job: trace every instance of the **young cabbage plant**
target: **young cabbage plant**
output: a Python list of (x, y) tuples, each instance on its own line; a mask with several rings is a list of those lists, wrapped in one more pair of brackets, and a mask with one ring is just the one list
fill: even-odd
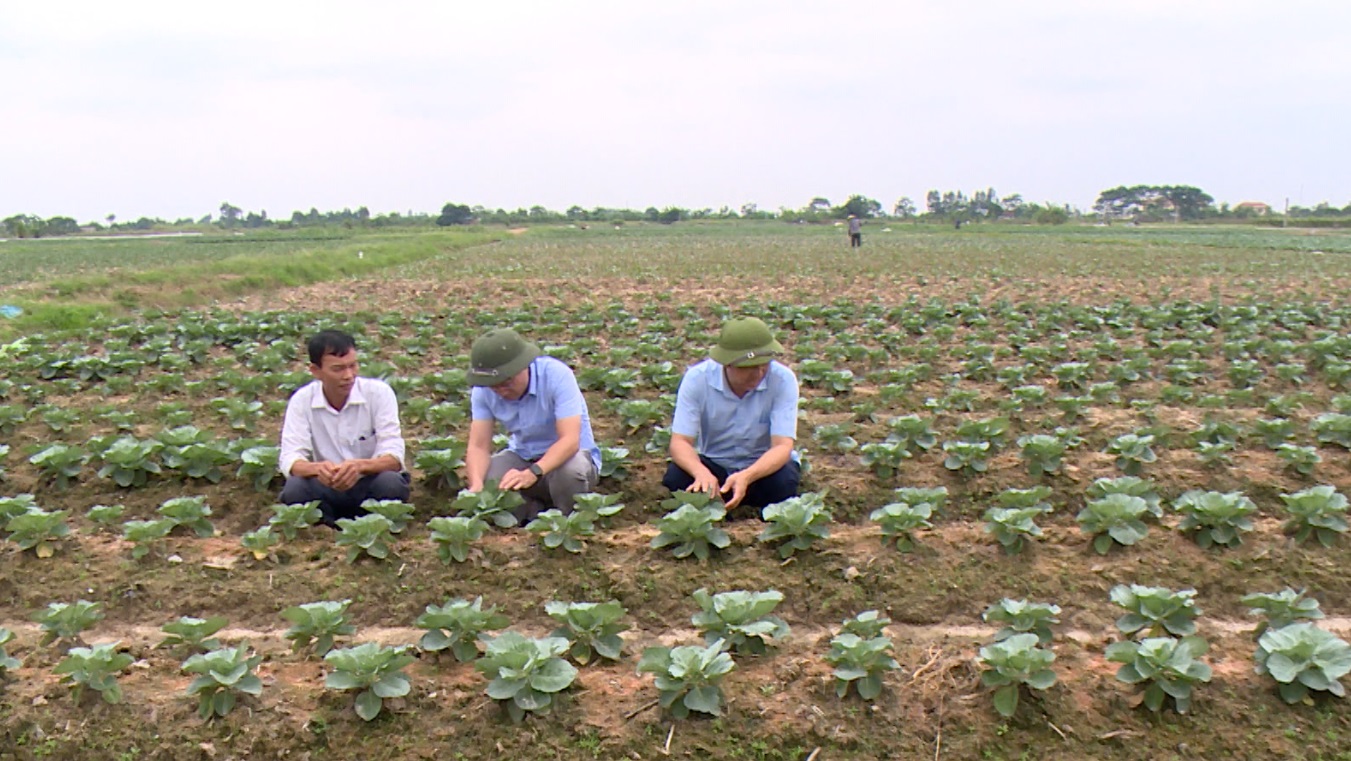
[(445, 439), (445, 444), (436, 448), (421, 448), (414, 458), (414, 465), (422, 474), (421, 482), (426, 484), (434, 491), (444, 493), (452, 493), (460, 491), (464, 485), (458, 471), (464, 466), (467, 443)]
[(1034, 519), (1044, 513), (1042, 509), (1034, 507), (1013, 508), (999, 507), (991, 507), (984, 513), (985, 531), (993, 536), (1003, 548), (1006, 554), (1019, 554), (1026, 548), (1031, 540), (1041, 536), (1042, 532)]
[(66, 490), (72, 482), (78, 479), (91, 456), (79, 447), (58, 442), (48, 445), (29, 458), (29, 462), (39, 469), (45, 480), (49, 481), (59, 490)]
[(1106, 451), (1110, 454), (1116, 455), (1116, 465), (1124, 474), (1132, 476), (1139, 476), (1144, 465), (1155, 462), (1158, 458), (1152, 447), (1155, 437), (1149, 434), (1141, 435), (1132, 433), (1122, 435), (1115, 438), (1109, 443)]
[(1291, 420), (1281, 417), (1266, 419), (1259, 419), (1254, 421), (1252, 430), (1253, 434), (1262, 440), (1269, 449), (1275, 450), (1295, 437), (1295, 425)]
[(141, 441), (131, 436), (122, 436), (114, 440), (97, 456), (101, 464), (97, 473), (100, 478), (109, 478), (121, 488), (143, 487), (147, 484), (150, 476), (161, 473), (161, 465), (154, 459), (163, 448), (163, 443), (153, 439)]
[(721, 502), (712, 502), (706, 494), (697, 494), (705, 500), (704, 506), (685, 504), (655, 521), (660, 534), (652, 539), (651, 546), (655, 549), (672, 546), (675, 557), (684, 558), (692, 555), (700, 560), (708, 560), (711, 549), (724, 549), (730, 545), (731, 539), (725, 530), (716, 525), (724, 519), (726, 512)]
[(899, 442), (907, 452), (911, 452), (917, 449), (924, 450), (929, 450), (937, 444), (937, 438), (932, 428), (932, 421), (920, 417), (916, 415), (909, 415), (892, 418), (886, 423), (889, 430), (888, 440)]
[(299, 531), (316, 525), (322, 518), (322, 512), (319, 507), (320, 502), (316, 500), (311, 502), (288, 504), (275, 504), (271, 507), (273, 514), (269, 521), (269, 525), (280, 531), (282, 536), (288, 541), (293, 541), (297, 538)]
[(1053, 637), (1051, 625), (1060, 623), (1059, 616), (1061, 609), (1057, 605), (1004, 598), (988, 607), (981, 617), (988, 623), (1004, 624), (1002, 628), (995, 634), (995, 641), (1002, 641), (1017, 634), (1026, 633), (1035, 634), (1041, 644), (1050, 644)]
[(393, 534), (401, 533), (405, 528), (415, 512), (415, 507), (410, 503), (398, 500), (383, 500), (367, 499), (359, 506), (370, 514), (377, 514), (386, 518), (390, 523), (389, 531)]
[(1033, 434), (1020, 437), (1017, 441), (1020, 448), (1020, 456), (1026, 462), (1029, 474), (1034, 478), (1040, 479), (1043, 475), (1058, 473), (1062, 468), (1064, 455), (1069, 447), (1068, 442), (1057, 436), (1045, 434)]
[(1216, 546), (1235, 548), (1242, 544), (1242, 534), (1254, 529), (1251, 517), (1257, 510), (1256, 505), (1240, 492), (1223, 493), (1212, 491), (1189, 490), (1173, 501), (1174, 509), (1184, 516), (1178, 527), (1181, 532), (1191, 534), (1198, 545), (1204, 549)]
[(28, 511), (10, 518), (4, 525), (10, 533), (9, 540), (15, 543), (21, 551), (32, 550), (38, 558), (49, 558), (54, 554), (58, 543), (71, 533), (69, 527), (65, 522), (67, 511), (61, 510), (48, 512), (35, 507)]
[(1105, 554), (1115, 546), (1132, 546), (1147, 535), (1148, 529), (1142, 518), (1149, 514), (1149, 506), (1143, 498), (1118, 493), (1088, 501), (1077, 516), (1077, 520), (1083, 530), (1090, 535), (1094, 550), (1100, 554)]
[(882, 442), (871, 442), (863, 445), (859, 448), (862, 464), (871, 470), (877, 478), (884, 480), (893, 478), (899, 474), (902, 463), (911, 457), (907, 444), (902, 441), (889, 439)]
[(146, 521), (138, 520), (127, 521), (123, 525), (123, 538), (132, 543), (131, 558), (138, 560), (151, 553), (158, 545), (177, 525), (173, 520), (166, 518)]
[(9, 674), (9, 672), (17, 670), (22, 664), (20, 660), (9, 655), (6, 650), (6, 645), (13, 641), (14, 635), (12, 631), (4, 627), (0, 627), (0, 680), (5, 679)]
[(842, 454), (850, 452), (859, 447), (858, 441), (852, 437), (852, 425), (845, 424), (830, 424), (818, 426), (813, 430), (813, 437), (825, 451), (833, 452)]
[(362, 720), (369, 722), (381, 714), (384, 699), (403, 697), (409, 693), (411, 684), (402, 669), (415, 660), (413, 656), (406, 653), (406, 646), (393, 647), (367, 642), (348, 648), (332, 650), (323, 657), (333, 670), (325, 678), (325, 688), (343, 691), (359, 690), (355, 700), (355, 711)]
[(1086, 497), (1090, 500), (1101, 500), (1113, 494), (1122, 494), (1139, 498), (1145, 501), (1148, 512), (1155, 520), (1164, 516), (1161, 500), (1152, 482), (1133, 476), (1122, 476), (1114, 478), (1098, 478), (1086, 489)]
[(26, 493), (11, 497), (0, 497), (0, 524), (4, 524), (14, 517), (31, 511), (41, 509), (32, 494)]
[(1190, 589), (1176, 591), (1161, 587), (1150, 587), (1132, 584), (1114, 586), (1109, 593), (1111, 601), (1126, 610), (1126, 614), (1117, 619), (1116, 624), (1121, 632), (1139, 638), (1158, 637), (1166, 634), (1176, 636), (1190, 636), (1196, 632), (1195, 620), (1202, 612), (1194, 603), (1196, 590)]
[(1251, 593), (1240, 598), (1240, 602), (1249, 606), (1249, 614), (1263, 619), (1254, 631), (1254, 638), (1259, 639), (1268, 629), (1278, 629), (1297, 622), (1315, 620), (1325, 618), (1318, 600), (1307, 596), (1305, 590), (1297, 591), (1288, 587), (1279, 592), (1271, 593)]
[(623, 641), (619, 635), (630, 627), (618, 621), (628, 612), (616, 599), (604, 603), (584, 602), (568, 603), (550, 600), (545, 606), (546, 613), (561, 625), (550, 636), (565, 638), (570, 643), (569, 654), (580, 666), (590, 662), (594, 655), (616, 662), (622, 657)]
[(598, 525), (603, 525), (602, 519), (615, 516), (625, 508), (624, 504), (619, 502), (619, 495), (615, 494), (583, 493), (574, 496), (574, 513), (589, 513), (592, 521)]
[(395, 541), (392, 532), (393, 524), (388, 518), (377, 513), (372, 513), (353, 519), (341, 518), (336, 521), (339, 531), (336, 540), (338, 545), (348, 547), (347, 563), (354, 563), (364, 554), (379, 560), (385, 560), (392, 553), (391, 546)]
[(916, 504), (908, 504), (904, 502), (895, 502), (883, 506), (873, 511), (869, 516), (870, 520), (879, 524), (882, 532), (882, 542), (884, 546), (893, 543), (900, 552), (907, 553), (915, 549), (916, 545), (914, 532), (923, 528), (932, 528), (933, 504), (926, 502), (920, 502)]
[(733, 659), (725, 652), (726, 643), (718, 640), (706, 646), (648, 647), (642, 654), (638, 667), (639, 673), (653, 673), (659, 694), (659, 705), (676, 719), (685, 719), (691, 711), (720, 717), (725, 701), (720, 685), (721, 680), (736, 667)]
[(169, 498), (156, 510), (163, 518), (172, 522), (174, 528), (183, 527), (193, 530), (198, 537), (206, 538), (214, 535), (215, 531), (208, 518), (213, 512), (206, 502), (204, 496)]
[(861, 699), (871, 701), (880, 694), (885, 673), (900, 667), (894, 658), (892, 641), (883, 635), (865, 638), (853, 633), (844, 632), (832, 638), (829, 651), (825, 657), (826, 662), (834, 668), (835, 684), (837, 696), (842, 699), (847, 697), (851, 684)]
[(988, 468), (988, 462), (991, 452), (991, 444), (987, 441), (944, 441), (943, 450), (945, 454), (944, 467), (968, 476), (985, 472)]
[(427, 631), (420, 640), (419, 648), (427, 652), (436, 652), (449, 648), (459, 662), (468, 662), (479, 657), (478, 642), (489, 638), (485, 632), (501, 630), (510, 624), (507, 617), (498, 613), (496, 607), (482, 608), (482, 597), (477, 597), (472, 602), (462, 599), (453, 599), (440, 606), (428, 605), (424, 613), (419, 616), (414, 625)]
[(187, 695), (199, 697), (198, 715), (204, 720), (227, 715), (234, 707), (240, 694), (256, 697), (262, 693), (262, 680), (253, 672), (262, 661), (262, 655), (249, 656), (247, 643), (234, 648), (223, 648), (192, 655), (181, 666), (182, 671), (196, 675), (186, 689)]
[(504, 707), (514, 722), (521, 722), (528, 712), (546, 712), (552, 707), (554, 695), (568, 688), (577, 677), (577, 669), (561, 657), (569, 648), (569, 642), (561, 637), (529, 638), (509, 630), (487, 642), (485, 654), (475, 662), (475, 668), (490, 680), (486, 690), (488, 696)]
[(1153, 712), (1160, 712), (1171, 697), (1177, 713), (1187, 713), (1190, 708), (1193, 686), (1211, 681), (1212, 668), (1198, 659), (1210, 649), (1208, 643), (1200, 637), (1190, 636), (1179, 639), (1168, 637), (1147, 638), (1140, 642), (1129, 640), (1114, 643), (1105, 650), (1106, 660), (1122, 664), (1115, 674), (1119, 681), (1138, 687), (1140, 702)]
[(483, 489), (477, 492), (462, 490), (452, 504), (452, 508), (458, 514), (481, 519), (492, 523), (501, 528), (513, 528), (520, 522), (512, 511), (524, 504), (524, 498), (515, 490), (500, 490), (497, 481), (487, 481), (484, 485)]
[(1337, 697), (1343, 697), (1346, 691), (1339, 679), (1351, 671), (1351, 647), (1342, 639), (1309, 623), (1294, 623), (1278, 629), (1269, 629), (1260, 638), (1255, 656), (1256, 670), (1259, 675), (1270, 675), (1277, 683), (1282, 700), (1290, 704), (1302, 702), (1312, 703), (1311, 692), (1327, 692)]
[(1310, 425), (1310, 429), (1320, 443), (1340, 446), (1344, 449), (1351, 449), (1351, 414), (1345, 414), (1333, 412), (1327, 412), (1317, 416)]
[(161, 631), (168, 635), (156, 646), (160, 648), (186, 646), (191, 650), (204, 652), (221, 648), (222, 644), (213, 636), (227, 625), (227, 619), (219, 616), (203, 619), (186, 616), (182, 617), (161, 627)]
[(595, 535), (594, 515), (585, 511), (575, 511), (566, 515), (554, 507), (540, 513), (525, 527), (527, 531), (539, 535), (541, 542), (546, 549), (554, 549), (561, 548), (570, 553), (581, 553), (585, 547), (585, 538)]
[(799, 550), (809, 549), (814, 543), (827, 539), (830, 534), (831, 513), (824, 503), (824, 497), (821, 493), (810, 492), (765, 507), (761, 512), (767, 528), (757, 537), (759, 542), (778, 542), (778, 557), (786, 559)]
[(1056, 683), (1057, 677), (1051, 666), (1055, 659), (1054, 652), (1038, 647), (1038, 636), (1031, 633), (1020, 633), (980, 649), (979, 658), (985, 669), (981, 674), (982, 685), (993, 689), (993, 705), (1002, 717), (1011, 718), (1015, 713), (1023, 687), (1041, 691), (1048, 689)]
[(274, 534), (270, 525), (265, 525), (259, 528), (241, 535), (240, 543), (252, 556), (256, 562), (271, 558), (275, 561), (274, 549), (280, 544), (281, 539), (278, 535)]
[(62, 682), (71, 687), (74, 702), (78, 707), (83, 696), (83, 690), (87, 688), (97, 691), (105, 702), (111, 704), (119, 703), (124, 695), (116, 677), (134, 661), (133, 655), (117, 652), (118, 642), (98, 644), (92, 647), (74, 647), (69, 650), (66, 657), (55, 667), (54, 673), (62, 677)]
[(767, 650), (766, 640), (782, 640), (788, 637), (790, 629), (786, 622), (771, 613), (783, 599), (783, 594), (774, 589), (765, 592), (731, 591), (711, 595), (702, 587), (691, 594), (701, 610), (692, 617), (692, 622), (703, 634), (708, 644), (720, 639), (739, 654), (764, 654)]
[(478, 541), (488, 530), (488, 524), (479, 518), (467, 516), (451, 517), (439, 516), (431, 518), (428, 524), (430, 531), (430, 540), (436, 545), (438, 557), (447, 564), (453, 561), (462, 563), (468, 560), (474, 542)]
[(356, 631), (356, 627), (348, 622), (347, 609), (352, 600), (324, 601), (303, 604), (284, 609), (280, 614), (293, 625), (284, 633), (284, 637), (292, 642), (292, 649), (296, 652), (312, 648), (315, 655), (323, 656), (333, 648), (335, 637), (351, 635)]
[(1285, 463), (1286, 467), (1302, 476), (1308, 477), (1312, 475), (1317, 465), (1321, 463), (1322, 459), (1315, 446), (1302, 446), (1289, 443), (1281, 443), (1275, 449), (1277, 456)]
[(841, 633), (851, 633), (865, 639), (869, 639), (883, 635), (886, 627), (891, 623), (890, 619), (876, 610), (868, 610), (860, 613), (854, 617), (843, 621), (841, 627)]
[(243, 449), (239, 454), (239, 466), (236, 472), (237, 477), (249, 481), (257, 492), (262, 493), (270, 491), (273, 484), (279, 476), (278, 465), (280, 448), (272, 445), (259, 445)]
[(1329, 485), (1319, 485), (1291, 494), (1280, 495), (1290, 516), (1283, 528), (1285, 533), (1293, 535), (1295, 542), (1302, 544), (1311, 538), (1316, 538), (1323, 547), (1333, 547), (1339, 536), (1348, 530), (1346, 515), (1348, 507), (1348, 499)]
[(40, 644), (44, 646), (58, 640), (74, 642), (81, 642), (80, 634), (104, 618), (101, 603), (79, 600), (74, 603), (53, 602), (33, 615), (33, 620), (37, 621), (43, 634)]
[(628, 475), (629, 449), (625, 447), (600, 445), (599, 449), (601, 454), (601, 463), (598, 473), (599, 477), (619, 481), (626, 479)]

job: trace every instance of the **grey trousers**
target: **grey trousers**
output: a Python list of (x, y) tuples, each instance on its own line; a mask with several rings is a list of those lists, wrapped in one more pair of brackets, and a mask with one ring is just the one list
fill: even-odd
[[(531, 520), (544, 510), (555, 507), (565, 514), (573, 512), (574, 498), (577, 494), (593, 492), (598, 482), (598, 474), (588, 452), (580, 450), (561, 467), (546, 474), (529, 488), (519, 491), (526, 503), (512, 511), (522, 524)], [(528, 469), (532, 462), (507, 449), (492, 455), (486, 476), (487, 480), (499, 480), (507, 471)]]

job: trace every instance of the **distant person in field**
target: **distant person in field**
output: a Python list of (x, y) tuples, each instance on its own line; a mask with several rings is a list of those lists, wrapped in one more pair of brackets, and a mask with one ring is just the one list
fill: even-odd
[(281, 433), (279, 467), (286, 480), (279, 499), (287, 505), (319, 500), (324, 523), (333, 527), (338, 519), (358, 517), (366, 512), (360, 506), (366, 499), (407, 501), (410, 493), (410, 477), (403, 467), (405, 452), (395, 392), (384, 381), (358, 376), (358, 355), (354, 338), (339, 331), (322, 331), (310, 338), (307, 347), (313, 381), (296, 391), (288, 402)]
[(799, 390), (795, 374), (777, 359), (785, 352), (764, 322), (751, 316), (726, 322), (709, 358), (689, 368), (680, 383), (671, 431), (670, 463), (661, 484), (672, 492), (683, 490), (722, 495), (728, 508), (743, 506), (758, 508), (797, 496), (800, 478), (800, 458), (794, 447), (797, 431)]
[(862, 244), (862, 236), (861, 232), (862, 224), (862, 220), (856, 215), (850, 214), (848, 218), (848, 232), (851, 248), (859, 248)]
[[(594, 491), (598, 481), (601, 454), (593, 435), (587, 406), (572, 369), (558, 359), (542, 355), (536, 345), (523, 339), (515, 330), (503, 328), (490, 331), (472, 344), (468, 377), (471, 386), (471, 424), (465, 461), (468, 490), (478, 492), (490, 480), (496, 480), (502, 489), (519, 491), (526, 503), (514, 513), (524, 523), (550, 507), (571, 514), (576, 495)], [(492, 441), (496, 425), (500, 423), (510, 437), (507, 448), (493, 454)]]

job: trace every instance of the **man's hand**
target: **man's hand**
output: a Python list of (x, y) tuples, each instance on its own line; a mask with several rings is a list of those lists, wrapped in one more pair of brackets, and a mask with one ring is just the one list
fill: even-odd
[(528, 470), (519, 470), (513, 469), (506, 472), (500, 480), (499, 487), (504, 490), (521, 490), (529, 488), (539, 480), (533, 473)]
[(706, 468), (701, 468), (699, 473), (693, 474), (695, 480), (684, 490), (690, 492), (700, 492), (712, 495), (717, 494), (719, 486), (716, 477)]
[(728, 509), (736, 507), (745, 496), (749, 486), (753, 481), (746, 470), (730, 473), (719, 492), (725, 496), (730, 490), (731, 498), (724, 497), (724, 502)]
[(353, 460), (348, 460), (331, 467), (329, 488), (339, 491), (346, 491), (355, 486), (362, 476), (362, 469), (359, 463)]
[(338, 488), (334, 486), (334, 476), (335, 470), (338, 466), (334, 463), (325, 461), (319, 462), (311, 463), (315, 470), (314, 477), (323, 485), (330, 488)]

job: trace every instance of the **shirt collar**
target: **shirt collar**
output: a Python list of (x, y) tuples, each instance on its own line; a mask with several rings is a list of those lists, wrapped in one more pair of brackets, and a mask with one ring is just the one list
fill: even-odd
[[(363, 378), (358, 377), (349, 393), (344, 409), (348, 406), (365, 404), (366, 400), (363, 390)], [(321, 381), (315, 380), (315, 392), (312, 397), (311, 406), (316, 409), (323, 408), (332, 408), (324, 394)]]

